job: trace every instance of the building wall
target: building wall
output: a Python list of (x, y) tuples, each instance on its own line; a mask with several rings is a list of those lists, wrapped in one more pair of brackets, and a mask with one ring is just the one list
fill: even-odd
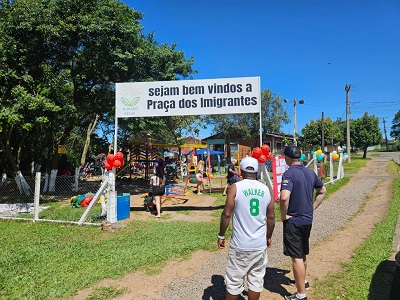
[[(246, 155), (251, 156), (252, 147), (250, 146), (255, 144), (258, 146), (259, 142), (258, 137), (256, 143), (254, 140), (239, 138), (231, 138), (231, 149), (230, 158), (237, 158), (237, 152), (240, 158), (246, 157)], [(266, 134), (263, 138), (263, 143), (269, 145), (271, 149), (271, 153), (282, 152), (285, 146), (283, 141), (284, 137)], [(208, 148), (220, 151), (224, 151), (226, 157), (228, 157), (226, 143), (225, 139), (209, 138), (211, 139), (205, 139), (207, 142)], [(223, 146), (223, 149), (219, 149)]]

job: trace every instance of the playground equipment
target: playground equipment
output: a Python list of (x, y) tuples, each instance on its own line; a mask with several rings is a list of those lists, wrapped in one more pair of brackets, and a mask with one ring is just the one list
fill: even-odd
[(197, 155), (202, 155), (207, 157), (203, 160), (206, 161), (206, 169), (204, 173), (207, 176), (203, 176), (202, 188), (204, 189), (206, 183), (209, 188), (209, 194), (212, 190), (212, 184), (211, 177), (212, 179), (211, 155), (218, 155), (218, 170), (220, 170), (220, 162), (219, 155), (224, 154), (224, 153), (219, 151), (215, 151), (211, 149), (205, 149), (206, 145), (200, 145), (203, 146), (199, 149), (193, 148), (190, 153), (191, 153), (191, 157), (187, 163), (187, 167), (186, 168), (187, 172), (185, 183), (185, 192), (192, 173), (194, 178), (197, 173)]
[(166, 185), (165, 186), (165, 195), (162, 197), (169, 197), (182, 196), (186, 196), (191, 192), (187, 191), (186, 192), (186, 188), (184, 186), (173, 184), (168, 184)]

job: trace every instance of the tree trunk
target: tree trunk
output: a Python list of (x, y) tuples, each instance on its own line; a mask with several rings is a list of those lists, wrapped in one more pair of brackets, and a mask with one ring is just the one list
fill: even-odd
[(7, 140), (3, 148), (4, 148), (5, 153), (8, 160), (14, 172), (16, 173), (15, 180), (19, 188), (20, 194), (29, 195), (31, 194), (31, 189), (29, 185), (26, 181), (19, 169), (18, 165), (14, 159), (9, 141), (10, 140)]
[(14, 159), (9, 141), (10, 140), (7, 140), (4, 146), (4, 150), (7, 158), (14, 172), (17, 173), (19, 171), (19, 167), (15, 160)]
[(225, 143), (226, 143), (227, 159), (227, 163), (230, 163), (231, 161), (231, 153), (230, 140), (230, 136), (229, 134), (226, 138)]
[[(51, 150), (53, 146), (56, 148), (53, 154), (51, 162), (51, 169), (49, 170), (54, 170), (58, 169), (58, 164), (60, 155), (58, 152), (58, 145), (65, 145), (68, 137), (70, 134), (73, 128), (74, 127), (67, 127), (64, 132), (62, 136), (58, 142), (54, 142), (54, 138), (53, 141), (49, 146), (49, 147)], [(53, 143), (57, 143), (57, 145), (54, 145), (53, 144)]]
[(367, 156), (367, 148), (364, 148), (363, 153), (363, 158), (366, 158)]
[(81, 166), (84, 166), (86, 161), (86, 157), (89, 147), (91, 139), (91, 136), (93, 132), (96, 127), (98, 120), (100, 116), (99, 114), (94, 114), (92, 119), (88, 126), (86, 138), (84, 146), (82, 153), (81, 159), (80, 164), (81, 162)]

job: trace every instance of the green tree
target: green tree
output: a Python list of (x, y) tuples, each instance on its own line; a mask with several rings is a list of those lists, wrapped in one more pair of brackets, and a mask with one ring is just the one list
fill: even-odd
[[(226, 153), (230, 153), (230, 142), (232, 137), (239, 136), (252, 142), (251, 147), (255, 147), (259, 145), (260, 123), (260, 117), (258, 113), (252, 113), (254, 114), (214, 115), (206, 116), (205, 119), (208, 124), (214, 125), (214, 132), (220, 134), (225, 137), (226, 143), (228, 148)], [(287, 112), (282, 105), (282, 98), (280, 95), (274, 96), (270, 89), (264, 89), (261, 94), (261, 125), (263, 133), (281, 133), (282, 124), (288, 124), (290, 121)]]
[[(271, 89), (264, 89), (261, 93), (261, 122), (262, 130), (263, 134), (267, 133), (271, 133), (276, 134), (281, 133), (282, 124), (288, 124), (290, 121), (287, 111), (283, 108), (282, 103), (282, 97), (279, 95), (274, 96)], [(240, 126), (242, 136), (245, 138), (249, 138), (254, 144), (250, 146), (255, 148), (259, 143), (259, 139), (254, 138), (259, 135), (260, 130), (259, 129), (260, 125), (259, 114), (236, 114), (235, 117), (237, 124), (246, 124), (246, 126)]]
[(350, 127), (351, 143), (354, 147), (363, 149), (363, 158), (366, 158), (367, 152), (367, 148), (381, 143), (382, 139), (382, 135), (381, 131), (379, 127), (379, 118), (373, 115), (369, 116), (367, 112), (362, 117), (351, 121)]
[[(48, 168), (55, 169), (58, 164), (57, 144), (67, 144), (77, 132), (85, 137), (79, 147), (76, 143), (79, 139), (74, 139), (73, 146), (82, 150), (81, 160), (85, 160), (86, 153), (90, 147), (90, 139), (97, 127), (99, 120), (103, 124), (113, 124), (113, 112), (115, 103), (114, 82), (162, 80), (176, 80), (194, 73), (192, 68), (193, 58), (185, 59), (183, 52), (175, 49), (176, 45), (158, 44), (154, 39), (153, 34), (143, 36), (140, 21), (143, 15), (116, 0), (30, 0), (8, 1), (2, 0), (0, 6), (0, 92), (0, 144), (14, 173), (21, 168), (20, 157), (26, 157), (25, 166), (32, 159), (39, 161), (47, 161)], [(32, 151), (36, 157), (29, 158)]]
[(395, 115), (393, 120), (392, 121), (391, 131), (390, 133), (391, 137), (396, 139), (400, 139), (400, 109)]
[[(322, 147), (322, 118), (318, 118), (316, 121), (312, 120), (303, 127), (301, 131), (302, 135), (299, 140), (299, 145), (303, 148), (315, 149)], [(324, 118), (324, 145), (341, 145), (344, 141), (343, 131), (342, 129), (343, 125), (343, 121), (339, 119), (334, 123), (329, 116), (328, 118)]]

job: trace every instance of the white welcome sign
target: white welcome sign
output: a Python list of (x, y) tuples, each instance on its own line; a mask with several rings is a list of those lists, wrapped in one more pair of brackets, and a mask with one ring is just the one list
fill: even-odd
[[(242, 77), (240, 78), (223, 78), (213, 79), (168, 81), (116, 83), (115, 119), (114, 148), (114, 155), (117, 151), (118, 129), (118, 118), (141, 117), (200, 115), (223, 114), (254, 113), (259, 113), (260, 118), (260, 145), (262, 145), (261, 112), (261, 102), (260, 81), (260, 77)], [(109, 201), (115, 205), (116, 201), (115, 184), (115, 177), (111, 189), (114, 193), (114, 197), (110, 197)], [(110, 214), (110, 209), (107, 209), (107, 219)]]
[(232, 114), (243, 113), (260, 113), (261, 102), (260, 83), (260, 77), (242, 77), (240, 78), (226, 78), (195, 80), (164, 81), (148, 82), (116, 83), (116, 116), (121, 118), (134, 117), (171, 116), (188, 115)]

